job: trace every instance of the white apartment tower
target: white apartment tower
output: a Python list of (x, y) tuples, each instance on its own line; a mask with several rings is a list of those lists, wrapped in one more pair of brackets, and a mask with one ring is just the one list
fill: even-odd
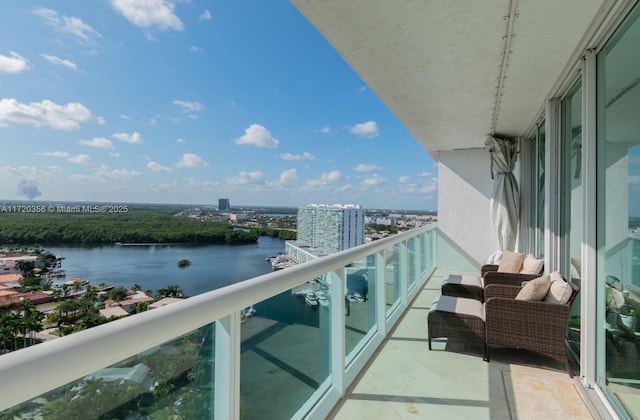
[(365, 222), (364, 217), (364, 211), (361, 206), (352, 204), (342, 205), (311, 204), (298, 209), (298, 227), (297, 240), (298, 246), (307, 246), (315, 249), (322, 254), (329, 254), (341, 251), (364, 243)]

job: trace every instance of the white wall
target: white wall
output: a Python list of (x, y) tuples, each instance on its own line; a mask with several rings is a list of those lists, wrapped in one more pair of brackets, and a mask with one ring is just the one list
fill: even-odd
[(490, 171), (490, 161), (488, 149), (460, 151), (444, 152), (439, 153), (438, 184), (438, 226), (439, 230), (437, 262), (439, 268), (463, 271), (477, 271), (490, 255), (499, 248), (491, 225), (489, 205), (493, 187)]

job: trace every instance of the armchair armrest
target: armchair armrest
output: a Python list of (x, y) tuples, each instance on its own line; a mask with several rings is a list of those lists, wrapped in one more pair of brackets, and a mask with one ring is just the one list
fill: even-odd
[(483, 278), (485, 288), (491, 284), (505, 284), (517, 286), (521, 286), (522, 282), (532, 280), (540, 276), (536, 274), (521, 274), (517, 273), (497, 272), (492, 271), (485, 274)]
[(483, 276), (488, 272), (493, 271), (497, 271), (499, 266), (500, 265), (490, 264), (486, 264), (481, 267), (481, 277), (485, 277)]
[(486, 301), (493, 297), (500, 297), (514, 299), (522, 288), (521, 286), (500, 284), (495, 283), (491, 284), (484, 288), (484, 300)]

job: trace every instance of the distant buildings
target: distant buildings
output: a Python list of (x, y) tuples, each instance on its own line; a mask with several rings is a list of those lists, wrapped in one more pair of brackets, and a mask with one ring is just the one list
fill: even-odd
[(297, 234), (297, 246), (301, 248), (309, 248), (314, 250), (314, 254), (330, 254), (354, 247), (364, 243), (365, 221), (364, 209), (359, 205), (348, 204), (340, 205), (311, 204), (298, 209)]
[(230, 200), (227, 198), (220, 198), (219, 201), (218, 206), (218, 210), (221, 212), (226, 211), (230, 211), (231, 207), (230, 206)]

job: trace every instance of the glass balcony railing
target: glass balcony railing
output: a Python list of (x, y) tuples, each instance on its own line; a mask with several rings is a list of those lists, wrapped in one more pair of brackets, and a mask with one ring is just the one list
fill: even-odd
[(325, 257), (228, 286), (170, 305), (1, 356), (0, 367), (4, 383), (12, 385), (0, 395), (0, 415), (55, 419), (92, 418), (242, 418), (322, 418), (329, 412), (372, 355), (413, 297), (435, 268), (435, 227), (423, 227)]

